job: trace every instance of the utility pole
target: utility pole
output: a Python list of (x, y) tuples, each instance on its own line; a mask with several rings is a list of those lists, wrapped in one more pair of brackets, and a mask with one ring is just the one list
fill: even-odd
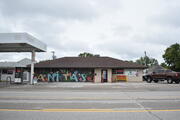
[(55, 51), (52, 51), (52, 55), (53, 53), (52, 57), (53, 61), (55, 58), (56, 60)]
[[(144, 51), (145, 57), (144, 58), (145, 62), (145, 66), (148, 67), (147, 64), (147, 56), (146, 51)], [(145, 72), (146, 75), (148, 73), (148, 69), (146, 67)]]
[(145, 65), (147, 68), (147, 58), (146, 51), (144, 51), (145, 57)]

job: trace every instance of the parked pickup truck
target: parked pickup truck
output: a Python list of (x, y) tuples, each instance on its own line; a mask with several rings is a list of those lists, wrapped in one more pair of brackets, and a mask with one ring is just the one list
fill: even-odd
[(156, 83), (160, 81), (167, 81), (167, 83), (172, 84), (174, 81), (176, 84), (180, 83), (180, 72), (175, 72), (170, 70), (160, 69), (161, 70), (157, 70), (149, 74), (143, 76), (143, 80), (149, 83), (151, 83), (153, 81)]

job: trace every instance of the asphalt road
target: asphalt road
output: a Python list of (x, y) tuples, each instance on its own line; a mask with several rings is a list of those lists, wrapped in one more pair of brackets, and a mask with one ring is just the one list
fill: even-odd
[(115, 120), (176, 120), (180, 120), (180, 84), (150, 83), (110, 83), (103, 84), (83, 83), (42, 83), (44, 84), (30, 85), (15, 85), (7, 87), (0, 88), (0, 120), (42, 120), (51, 120), (49, 119), (58, 120), (110, 120), (108, 119)]

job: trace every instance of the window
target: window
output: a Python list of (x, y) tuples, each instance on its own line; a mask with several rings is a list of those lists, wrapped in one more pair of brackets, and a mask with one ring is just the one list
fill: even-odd
[(171, 70), (166, 70), (166, 72), (174, 72)]
[(7, 74), (7, 69), (3, 69), (2, 72), (2, 74)]
[(7, 70), (7, 74), (13, 74), (13, 70)]
[(112, 72), (112, 74), (124, 74), (124, 70), (122, 69), (113, 69)]
[(2, 74), (13, 74), (13, 70), (3, 69), (2, 72)]

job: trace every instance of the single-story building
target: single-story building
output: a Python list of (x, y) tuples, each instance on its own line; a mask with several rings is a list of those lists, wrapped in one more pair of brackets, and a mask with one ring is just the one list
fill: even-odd
[(31, 64), (31, 60), (27, 58), (25, 58), (21, 60), (16, 62), (0, 62), (0, 81), (9, 81), (18, 83), (22, 83), (23, 81), (25, 82), (29, 82), (30, 76), (29, 71), (28, 73), (27, 65)]
[(35, 73), (34, 75), (39, 81), (60, 82), (93, 82), (98, 83), (109, 82), (130, 81), (142, 81), (143, 69), (147, 68), (145, 66), (130, 62), (117, 59), (109, 57), (99, 57), (95, 56), (97, 57), (64, 57), (53, 60), (42, 61), (34, 65), (35, 69)]

